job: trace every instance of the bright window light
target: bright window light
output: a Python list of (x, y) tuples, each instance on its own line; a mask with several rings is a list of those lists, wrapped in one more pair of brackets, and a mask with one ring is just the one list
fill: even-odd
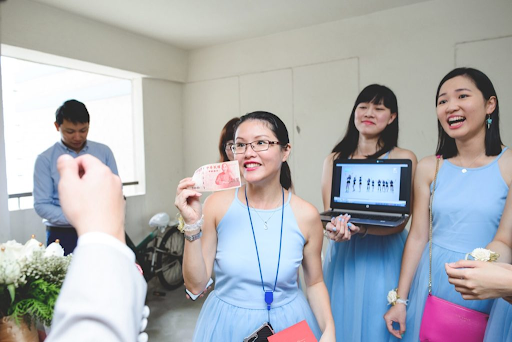
[(85, 103), (90, 115), (90, 128), (88, 139), (105, 144), (111, 148), (116, 159), (120, 177), (124, 183), (140, 183), (135, 185), (123, 187), (126, 196), (136, 195), (144, 193), (144, 177), (143, 158), (138, 158), (136, 151), (142, 150), (136, 144), (144, 139), (137, 139), (136, 119), (133, 107), (132, 80), (108, 76), (1, 56), (1, 62), (3, 106), (8, 192), (10, 196), (9, 203), (9, 210), (25, 209), (33, 206), (32, 192), (34, 163), (37, 156), (60, 139), (60, 133), (56, 131), (54, 124), (56, 110), (65, 100), (74, 99)]

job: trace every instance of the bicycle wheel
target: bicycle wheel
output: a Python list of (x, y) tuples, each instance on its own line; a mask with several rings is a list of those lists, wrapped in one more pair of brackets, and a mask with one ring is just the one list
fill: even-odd
[(156, 272), (161, 283), (167, 290), (173, 290), (183, 285), (184, 281), (182, 271), (182, 265), (184, 246), (184, 235), (173, 226), (163, 237), (157, 252)]

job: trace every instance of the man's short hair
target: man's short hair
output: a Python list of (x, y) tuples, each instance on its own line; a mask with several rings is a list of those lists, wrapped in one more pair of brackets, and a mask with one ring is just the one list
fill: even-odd
[(64, 102), (56, 111), (56, 123), (61, 126), (64, 120), (64, 119), (69, 121), (75, 124), (80, 123), (90, 123), (90, 117), (88, 111), (86, 107), (83, 103), (73, 99)]

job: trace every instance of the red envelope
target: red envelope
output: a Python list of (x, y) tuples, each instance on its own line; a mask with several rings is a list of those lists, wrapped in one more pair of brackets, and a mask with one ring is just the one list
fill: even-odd
[(286, 329), (281, 331), (278, 333), (267, 338), (269, 342), (318, 342), (309, 326), (305, 320), (304, 320)]

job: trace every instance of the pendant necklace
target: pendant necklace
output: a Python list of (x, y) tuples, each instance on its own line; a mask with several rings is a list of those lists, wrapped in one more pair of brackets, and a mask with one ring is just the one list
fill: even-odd
[(267, 220), (264, 220), (258, 212), (256, 208), (252, 208), (253, 210), (264, 224), (264, 229), (267, 230), (268, 230), (268, 223), (270, 220), (278, 210), (273, 211), (273, 212)]
[(460, 166), (462, 167), (461, 173), (462, 172), (463, 174), (467, 173), (468, 170), (467, 169), (471, 167), (482, 155), (483, 153), (479, 155), (478, 154), (477, 158), (476, 158), (466, 167), (465, 168), (462, 164), (462, 158), (459, 154), (459, 156), (461, 160)]

